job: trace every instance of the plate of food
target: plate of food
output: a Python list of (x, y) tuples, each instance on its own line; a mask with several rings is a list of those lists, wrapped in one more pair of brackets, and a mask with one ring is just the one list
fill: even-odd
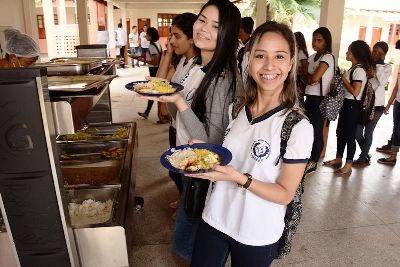
[(160, 161), (163, 166), (169, 170), (173, 172), (181, 173), (186, 174), (207, 172), (211, 170), (213, 166), (218, 165), (225, 165), (229, 164), (232, 158), (231, 152), (226, 148), (220, 145), (205, 143), (198, 143), (191, 145), (182, 145), (168, 150), (161, 156)]
[(183, 86), (177, 83), (170, 82), (166, 81), (156, 80), (152, 80), (148, 81), (137, 81), (128, 83), (125, 87), (129, 90), (131, 90), (141, 95), (148, 96), (155, 96), (170, 95), (182, 90)]

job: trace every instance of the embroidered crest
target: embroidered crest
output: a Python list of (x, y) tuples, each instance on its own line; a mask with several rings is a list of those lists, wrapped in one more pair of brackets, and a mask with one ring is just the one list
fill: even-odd
[(185, 98), (187, 103), (191, 103), (193, 99), (195, 91), (197, 90), (195, 89), (193, 89), (187, 93)]
[(270, 153), (270, 145), (264, 140), (260, 140), (262, 139), (254, 141), (251, 147), (251, 157), (258, 162), (262, 162), (265, 159), (269, 157)]
[(230, 131), (232, 129), (228, 128), (225, 130), (224, 136), (226, 137)]

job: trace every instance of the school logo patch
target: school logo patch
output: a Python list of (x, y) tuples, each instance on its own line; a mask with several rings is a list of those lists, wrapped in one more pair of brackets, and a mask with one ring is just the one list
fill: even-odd
[(264, 140), (260, 140), (262, 139), (254, 141), (251, 147), (251, 156), (254, 160), (258, 162), (262, 162), (263, 160), (268, 158), (270, 154), (270, 145)]
[(187, 103), (191, 103), (193, 99), (195, 91), (196, 91), (196, 89), (192, 89), (194, 90), (189, 91), (186, 96), (185, 98)]
[(225, 130), (224, 136), (226, 137), (230, 131), (232, 129), (228, 128)]

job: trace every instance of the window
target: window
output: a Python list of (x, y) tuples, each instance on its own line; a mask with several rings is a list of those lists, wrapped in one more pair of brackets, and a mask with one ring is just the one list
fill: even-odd
[(158, 15), (157, 22), (158, 30), (160, 37), (168, 37), (169, 31), (169, 29), (172, 23), (173, 18), (178, 15), (176, 14), (171, 14), (159, 13)]

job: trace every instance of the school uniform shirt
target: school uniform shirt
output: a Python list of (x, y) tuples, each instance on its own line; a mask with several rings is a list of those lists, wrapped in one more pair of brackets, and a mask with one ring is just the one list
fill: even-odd
[(141, 44), (140, 44), (142, 48), (149, 48), (150, 44), (150, 43), (146, 38), (146, 32), (141, 32), (139, 36)]
[[(196, 65), (198, 61), (198, 57), (195, 57), (188, 60), (187, 59), (186, 57), (182, 56), (179, 62), (171, 79), (171, 83), (172, 82), (180, 84), (185, 87), (187, 83), (187, 79), (189, 75), (189, 71)], [(176, 122), (175, 118), (176, 114), (176, 108), (174, 104), (170, 104), (169, 103), (168, 108), (172, 116), (172, 120), (171, 124), (175, 129), (176, 127)]]
[(130, 32), (129, 35), (129, 43), (131, 48), (135, 48), (139, 46), (139, 42), (138, 41), (139, 35), (136, 33)]
[(322, 83), (322, 96), (324, 96), (328, 93), (330, 89), (330, 85), (334, 74), (334, 59), (332, 55), (328, 53), (322, 55), (316, 60), (316, 52), (308, 58), (308, 74), (314, 74), (320, 64), (327, 64), (328, 68), (323, 75), (320, 82), (309, 85), (306, 86), (305, 93), (306, 95), (310, 95), (321, 96), (320, 83)]
[[(191, 106), (195, 92), (199, 86), (204, 77), (206, 72), (205, 68), (200, 65), (194, 65), (190, 70), (188, 74), (181, 80), (181, 84), (184, 84), (184, 89), (179, 92), (183, 97), (189, 107)], [(177, 145), (187, 144), (190, 137), (189, 133), (184, 124), (181, 117), (181, 113), (177, 112), (176, 117)]]
[(125, 30), (121, 28), (118, 28), (116, 31), (116, 45), (120, 47), (126, 46), (127, 43), (126, 34)]
[(386, 64), (382, 61), (383, 62), (378, 62), (376, 65), (376, 77), (371, 78), (370, 80), (373, 90), (374, 88), (375, 94), (375, 106), (378, 107), (383, 107), (385, 104), (385, 86), (387, 83), (391, 74), (392, 70), (392, 68), (390, 64)]
[[(249, 173), (256, 179), (266, 183), (276, 183), (282, 166), (282, 161), (288, 164), (307, 163), (312, 148), (313, 138), (313, 127), (307, 120), (302, 120), (295, 125), (288, 141), (286, 153), (277, 166), (275, 165), (280, 153), (280, 135), (284, 120), (289, 113), (282, 105), (253, 120), (248, 106), (240, 111), (237, 118), (231, 122), (226, 130), (223, 145), (231, 151), (233, 156), (230, 165), (244, 173)], [(277, 242), (283, 233), (286, 205), (277, 204), (260, 197), (248, 190), (239, 187), (236, 183), (228, 181), (217, 181), (210, 186), (206, 200), (205, 208), (203, 212), (202, 217), (209, 225), (229, 236), (241, 243), (254, 246), (264, 246)]]
[[(158, 55), (159, 55), (161, 59), (162, 52), (162, 48), (161, 45), (157, 42), (153, 42), (149, 47), (149, 49), (147, 53), (146, 58), (147, 60), (151, 60), (151, 56)], [(148, 64), (149, 67), (158, 67), (159, 65), (160, 64), (154, 65)]]
[[(356, 98), (347, 90), (345, 88), (345, 93), (344, 98), (350, 99), (353, 100), (361, 100), (363, 91), (365, 90), (365, 86), (368, 79), (367, 78), (367, 74), (365, 70), (361, 67), (358, 65), (351, 67), (346, 73), (345, 77), (350, 83), (355, 82), (360, 82), (362, 83), (360, 92)], [(352, 71), (352, 79), (350, 79), (350, 74)]]

